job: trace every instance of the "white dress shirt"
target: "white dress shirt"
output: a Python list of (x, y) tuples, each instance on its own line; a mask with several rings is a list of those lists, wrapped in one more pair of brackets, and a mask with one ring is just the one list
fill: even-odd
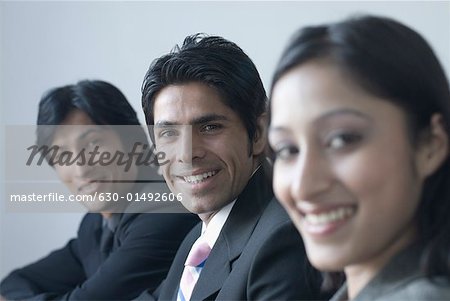
[[(214, 245), (217, 240), (220, 233), (237, 199), (236, 199), (230, 203), (219, 210), (211, 219), (207, 225), (203, 221), (201, 234), (194, 244), (194, 245), (201, 240), (206, 241), (211, 249), (212, 249)], [(260, 167), (260, 164), (253, 172), (250, 178), (251, 179), (256, 172)]]
[(236, 201), (235, 200), (222, 208), (213, 216), (207, 225), (203, 221), (201, 234), (196, 242), (201, 239), (207, 242), (211, 249), (212, 249), (232, 209)]

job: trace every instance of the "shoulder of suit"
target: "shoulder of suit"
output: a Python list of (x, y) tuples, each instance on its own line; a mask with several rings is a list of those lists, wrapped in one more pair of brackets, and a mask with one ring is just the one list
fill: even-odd
[(422, 275), (419, 276), (411, 277), (400, 283), (385, 300), (397, 300), (402, 299), (410, 301), (429, 300), (450, 300), (450, 280), (442, 278), (437, 278), (432, 280)]
[(101, 229), (102, 225), (102, 221), (103, 219), (100, 213), (86, 213), (83, 217), (78, 228), (77, 234), (77, 238), (80, 239), (90, 238), (96, 230)]
[(262, 241), (268, 239), (272, 239), (269, 237), (277, 236), (281, 233), (288, 233), (288, 235), (291, 235), (296, 238), (298, 237), (298, 233), (291, 220), (282, 206), (278, 202), (275, 198), (272, 198), (262, 213), (257, 223), (252, 236)]
[(262, 214), (260, 220), (260, 222), (264, 222), (273, 224), (277, 224), (284, 223), (288, 221), (290, 221), (290, 219), (285, 210), (280, 204), (276, 198), (274, 196), (267, 205)]
[(85, 227), (91, 227), (101, 225), (102, 221), (102, 217), (100, 213), (86, 213), (83, 217), (80, 223), (80, 227), (79, 228), (80, 230)]

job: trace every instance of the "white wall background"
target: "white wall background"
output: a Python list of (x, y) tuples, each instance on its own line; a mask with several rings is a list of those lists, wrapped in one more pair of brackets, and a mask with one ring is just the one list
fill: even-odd
[[(37, 115), (37, 104), (42, 93), (52, 87), (72, 83), (85, 78), (106, 80), (118, 86), (128, 98), (138, 112), (140, 120), (145, 121), (140, 108), (140, 86), (148, 66), (153, 59), (167, 52), (177, 43), (181, 43), (185, 36), (197, 32), (204, 32), (223, 36), (239, 44), (254, 61), (262, 76), (265, 86), (269, 87), (272, 73), (281, 51), (290, 35), (301, 26), (339, 20), (355, 13), (369, 13), (393, 17), (409, 25), (424, 35), (436, 51), (448, 74), (450, 70), (450, 2), (336, 2), (124, 2), (0, 2), (0, 100), (1, 144), (0, 164), (4, 164), (4, 125), (34, 125)], [(4, 165), (0, 165), (2, 171), (0, 191), (0, 278), (6, 275), (10, 270), (43, 256), (53, 249), (61, 246), (75, 234), (82, 214), (40, 213), (14, 213), (6, 211), (4, 203), (8, 200), (4, 190)]]

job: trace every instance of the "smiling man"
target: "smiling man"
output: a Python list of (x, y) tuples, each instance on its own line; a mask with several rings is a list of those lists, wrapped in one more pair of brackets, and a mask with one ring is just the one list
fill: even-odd
[[(301, 239), (284, 211), (273, 197), (270, 180), (266, 172), (267, 163), (264, 154), (266, 143), (266, 94), (256, 68), (248, 56), (235, 44), (220, 37), (206, 37), (202, 35), (194, 35), (186, 38), (182, 46), (154, 61), (147, 72), (143, 85), (143, 107), (148, 125), (155, 125), (151, 134), (157, 150), (165, 153), (170, 162), (162, 167), (162, 172), (172, 192), (182, 194), (183, 205), (201, 218), (202, 222), (190, 232), (180, 247), (166, 279), (153, 296), (160, 300), (282, 300), (319, 299), (320, 276), (308, 266)], [(140, 299), (153, 297), (142, 295)]]
[[(53, 89), (44, 95), (39, 104), (37, 143), (42, 149), (46, 158), (73, 196), (94, 197), (83, 203), (89, 211), (83, 218), (76, 237), (68, 242), (66, 246), (31, 264), (14, 271), (1, 282), (0, 291), (4, 298), (10, 300), (129, 300), (137, 296), (145, 289), (154, 290), (166, 276), (176, 251), (186, 234), (199, 220), (194, 214), (161, 213), (144, 213), (155, 208), (139, 206), (140, 202), (133, 202), (148, 194), (164, 193), (165, 183), (156, 183), (159, 177), (152, 166), (138, 165), (135, 145), (139, 146), (140, 153), (145, 153), (144, 145), (148, 144), (144, 130), (140, 125), (135, 112), (123, 94), (111, 84), (101, 81), (82, 81), (76, 84)], [(133, 164), (121, 164), (113, 157), (132, 160)], [(58, 151), (44, 151), (52, 148)], [(107, 201), (108, 193), (112, 200)]]

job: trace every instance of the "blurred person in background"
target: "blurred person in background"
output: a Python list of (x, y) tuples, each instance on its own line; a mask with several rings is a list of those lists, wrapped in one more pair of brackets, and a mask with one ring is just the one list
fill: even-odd
[[(134, 204), (127, 201), (127, 195), (137, 199), (142, 192), (163, 193), (167, 191), (161, 177), (157, 175), (155, 166), (136, 163), (137, 158), (126, 158), (134, 161), (127, 167), (115, 161), (105, 164), (91, 162), (86, 158), (79, 157), (71, 164), (61, 164), (64, 155), (97, 152), (98, 156), (121, 154), (126, 156), (138, 144), (140, 154), (150, 150), (144, 130), (140, 125), (135, 112), (123, 94), (114, 86), (106, 82), (85, 80), (75, 84), (52, 89), (43, 96), (39, 104), (37, 139), (37, 145), (50, 147), (57, 146), (59, 152), (43, 154), (73, 195), (94, 195), (98, 198), (92, 202), (82, 202), (89, 210), (81, 222), (76, 238), (70, 240), (66, 246), (31, 264), (14, 271), (1, 282), (0, 293), (5, 300), (130, 300), (146, 289), (154, 290), (165, 277), (181, 241), (189, 231), (199, 220), (195, 215), (184, 213), (141, 213), (139, 206), (129, 210)], [(105, 199), (108, 192), (119, 201), (99, 201), (101, 193)]]

